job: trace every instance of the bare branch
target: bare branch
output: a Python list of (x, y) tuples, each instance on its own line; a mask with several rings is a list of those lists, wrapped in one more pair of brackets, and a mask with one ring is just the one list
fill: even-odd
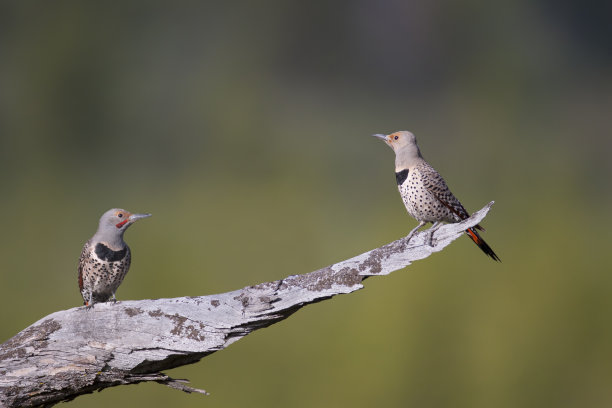
[(51, 406), (58, 402), (71, 400), (80, 395), (113, 386), (153, 381), (187, 392), (207, 393), (185, 385), (185, 380), (172, 379), (160, 371), (196, 362), (207, 355), (224, 348), (253, 331), (284, 319), (305, 305), (361, 289), (363, 279), (376, 275), (386, 275), (442, 249), (463, 234), (464, 230), (477, 224), (487, 215), (493, 201), (467, 220), (443, 226), (435, 233), (433, 246), (425, 245), (425, 232), (418, 233), (408, 242), (403, 238), (355, 257), (303, 275), (293, 275), (281, 280), (264, 283), (217, 295), (98, 304), (91, 310), (79, 307), (51, 314), (30, 326), (0, 346), (0, 406), (13, 407)]

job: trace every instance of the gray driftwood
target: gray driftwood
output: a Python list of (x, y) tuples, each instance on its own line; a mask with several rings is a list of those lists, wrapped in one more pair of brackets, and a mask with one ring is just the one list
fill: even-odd
[(370, 276), (389, 274), (442, 249), (463, 234), (464, 230), (479, 223), (491, 208), (492, 202), (461, 223), (445, 225), (434, 234), (433, 246), (425, 245), (425, 232), (415, 235), (409, 243), (403, 238), (355, 257), (312, 272), (216, 295), (98, 304), (91, 310), (79, 307), (50, 314), (27, 328), (0, 346), (0, 406), (15, 407), (48, 406), (73, 399), (79, 395), (113, 386), (152, 381), (188, 392), (207, 393), (188, 386), (185, 381), (170, 378), (160, 371), (196, 362), (207, 355), (224, 348), (253, 331), (270, 325), (286, 318), (303, 306), (361, 289), (363, 280)]

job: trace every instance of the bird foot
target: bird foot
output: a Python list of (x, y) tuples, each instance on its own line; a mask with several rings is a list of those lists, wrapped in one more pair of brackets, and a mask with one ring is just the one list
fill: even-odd
[(433, 247), (434, 246), (433, 241), (433, 236), (435, 231), (442, 226), (442, 222), (436, 221), (432, 226), (427, 232), (428, 232), (427, 239), (426, 237), (425, 243), (431, 247)]
[(435, 246), (433, 238), (433, 234), (430, 234), (426, 240), (425, 244), (431, 247), (433, 247)]
[(417, 231), (419, 229), (427, 223), (423, 222), (420, 222), (416, 227), (411, 230), (409, 234), (405, 237), (407, 243), (410, 242), (410, 241)]

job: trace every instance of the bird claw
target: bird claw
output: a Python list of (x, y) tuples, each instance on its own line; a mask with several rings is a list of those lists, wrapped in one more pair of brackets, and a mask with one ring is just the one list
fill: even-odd
[(433, 238), (433, 234), (431, 235), (429, 235), (427, 240), (426, 241), (426, 245), (431, 246), (429, 247), (433, 247), (435, 246), (433, 240), (434, 242)]
[(433, 240), (433, 236), (436, 231), (442, 224), (439, 222), (435, 222), (429, 230), (427, 231), (428, 233), (425, 243), (431, 247), (434, 247)]
[(421, 227), (425, 225), (425, 223), (424, 222), (420, 222), (415, 228), (413, 228), (405, 238), (407, 243), (410, 242), (410, 241), (415, 234)]
[(425, 244), (431, 247), (434, 247), (434, 244), (433, 235), (435, 231), (430, 231), (432, 232), (428, 233), (425, 242)]

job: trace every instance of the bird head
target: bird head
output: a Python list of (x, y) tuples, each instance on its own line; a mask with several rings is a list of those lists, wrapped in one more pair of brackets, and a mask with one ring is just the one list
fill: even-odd
[(404, 165), (409, 166), (416, 160), (422, 157), (416, 141), (414, 134), (408, 131), (398, 131), (387, 135), (381, 134), (374, 134), (373, 136), (383, 141), (394, 150), (396, 157), (396, 162), (399, 161)]
[(413, 146), (417, 148), (416, 141), (416, 137), (411, 132), (407, 131), (398, 131), (387, 135), (381, 134), (374, 134), (373, 136), (381, 140), (382, 140), (396, 152), (405, 148)]
[(122, 234), (128, 227), (138, 220), (143, 218), (150, 217), (152, 214), (134, 214), (122, 209), (115, 208), (107, 211), (101, 216), (99, 224), (99, 229), (113, 233)]

